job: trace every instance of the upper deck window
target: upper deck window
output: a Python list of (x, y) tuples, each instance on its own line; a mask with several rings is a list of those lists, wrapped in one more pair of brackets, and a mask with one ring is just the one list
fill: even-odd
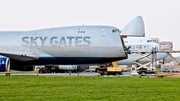
[(126, 43), (128, 43), (128, 41), (123, 41)]
[(113, 29), (112, 32), (115, 33), (113, 32), (117, 32), (121, 33), (121, 30), (119, 29)]
[(85, 31), (78, 31), (78, 33), (85, 33)]

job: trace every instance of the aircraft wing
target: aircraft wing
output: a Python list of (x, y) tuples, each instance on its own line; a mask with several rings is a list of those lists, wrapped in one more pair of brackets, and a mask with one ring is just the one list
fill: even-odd
[(28, 61), (35, 60), (39, 59), (39, 55), (37, 53), (31, 52), (4, 52), (0, 51), (0, 55), (7, 57), (11, 59), (13, 59), (21, 61)]

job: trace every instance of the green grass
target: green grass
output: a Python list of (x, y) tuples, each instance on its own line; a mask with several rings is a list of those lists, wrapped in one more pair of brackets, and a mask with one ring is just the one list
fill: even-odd
[(85, 101), (90, 100), (88, 101), (94, 100), (121, 101), (132, 101), (139, 100), (137, 101), (148, 100), (152, 100), (150, 101), (157, 100), (155, 101), (164, 100), (179, 100), (180, 98), (179, 93), (180, 95), (180, 79), (178, 78), (134, 78), (112, 77), (65, 77), (51, 76), (53, 77), (48, 76), (42, 77), (44, 76), (12, 76), (8, 77), (4, 76), (0, 76), (0, 100), (18, 100), (16, 101), (22, 100), (39, 101), (50, 100), (52, 101), (56, 100), (60, 101), (64, 100), (71, 101), (78, 100)]
[(157, 73), (158, 72), (161, 72), (161, 68), (156, 68)]
[(127, 72), (131, 72), (131, 68), (127, 68)]

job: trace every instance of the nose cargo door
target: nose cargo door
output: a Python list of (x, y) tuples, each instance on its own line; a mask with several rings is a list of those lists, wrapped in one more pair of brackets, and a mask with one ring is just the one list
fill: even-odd
[(124, 27), (120, 35), (123, 36), (140, 37), (144, 37), (145, 35), (144, 24), (143, 20), (141, 16), (138, 16), (135, 18)]

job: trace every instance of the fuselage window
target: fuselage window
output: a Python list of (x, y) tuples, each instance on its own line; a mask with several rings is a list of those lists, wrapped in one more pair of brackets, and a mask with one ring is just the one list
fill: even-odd
[(85, 31), (78, 31), (78, 33), (85, 33)]
[(125, 41), (125, 43), (128, 43), (128, 41)]
[(117, 32), (121, 33), (122, 32), (118, 29), (113, 29), (112, 31), (113, 33)]

